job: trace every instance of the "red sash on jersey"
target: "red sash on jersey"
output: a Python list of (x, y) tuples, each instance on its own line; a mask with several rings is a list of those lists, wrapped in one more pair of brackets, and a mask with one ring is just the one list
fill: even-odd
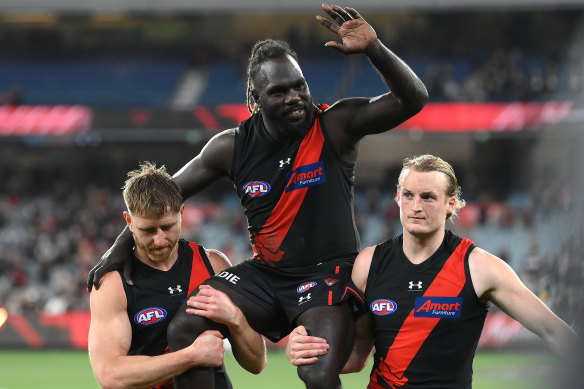
[[(393, 343), (389, 349), (385, 358), (381, 360), (377, 369), (372, 373), (368, 389), (386, 389), (376, 381), (384, 382), (394, 389), (404, 385), (408, 380), (404, 373), (428, 336), (439, 322), (440, 318), (427, 318), (420, 320), (414, 319), (414, 308), (410, 313), (402, 325)], [(466, 277), (464, 265), (464, 258), (469, 247), (473, 242), (464, 238), (446, 262), (423, 296), (432, 296), (455, 297), (459, 295), (466, 282)]]
[(195, 242), (188, 242), (193, 252), (193, 258), (192, 263), (191, 274), (189, 282), (188, 295), (190, 295), (193, 290), (197, 288), (200, 284), (211, 276), (200, 253), (199, 249), (199, 245)]
[[(288, 191), (283, 191), (282, 195), (260, 232), (253, 235), (253, 249), (255, 258), (262, 260), (271, 265), (275, 262), (280, 261), (285, 254), (280, 247), (296, 216), (301, 206), (309, 187)], [(324, 137), (321, 130), (318, 112), (314, 125), (306, 135), (301, 143), (292, 168), (292, 172), (299, 167), (315, 163), (319, 161), (324, 141)], [(323, 105), (322, 109), (326, 109), (329, 106)]]

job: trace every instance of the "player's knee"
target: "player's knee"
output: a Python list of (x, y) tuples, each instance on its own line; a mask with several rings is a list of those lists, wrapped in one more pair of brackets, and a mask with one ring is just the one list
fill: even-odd
[(298, 375), (303, 382), (304, 382), (307, 389), (335, 389), (339, 387), (339, 383), (340, 381), (338, 372), (331, 372), (330, 369), (322, 368), (324, 367), (316, 365), (303, 365), (298, 367)]

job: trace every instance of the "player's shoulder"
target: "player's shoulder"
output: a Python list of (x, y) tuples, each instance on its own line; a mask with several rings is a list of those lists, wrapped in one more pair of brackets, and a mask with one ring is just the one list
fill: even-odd
[(353, 282), (363, 294), (364, 293), (367, 285), (367, 281), (372, 261), (376, 246), (370, 246), (360, 251), (355, 260), (352, 272), (352, 278)]
[(91, 301), (105, 301), (116, 300), (125, 294), (122, 278), (120, 274), (117, 270), (113, 270), (104, 274), (101, 278), (99, 288), (93, 288), (90, 294)]
[(235, 128), (231, 128), (222, 131), (213, 136), (210, 141), (214, 143), (221, 144), (225, 143), (226, 144), (233, 143), (237, 129)]
[(106, 272), (103, 276), (100, 282), (100, 290), (103, 286), (104, 287), (108, 288), (118, 286), (118, 283), (121, 287), (122, 278), (120, 272), (117, 270), (111, 270), (113, 271)]
[(469, 268), (471, 277), (478, 295), (481, 296), (484, 291), (495, 288), (503, 282), (507, 282), (512, 278), (516, 277), (514, 272), (510, 266), (502, 259), (491, 253), (479, 247), (475, 247), (469, 255)]
[(223, 166), (233, 151), (235, 142), (235, 129), (229, 129), (220, 132), (212, 137), (207, 143), (201, 152), (204, 160), (212, 165), (218, 165)]
[(216, 249), (212, 249), (203, 248), (216, 275), (227, 268), (231, 267), (231, 263), (229, 259), (226, 254), (221, 251)]
[(490, 267), (498, 265), (502, 260), (486, 250), (479, 247), (475, 245), (469, 255), (469, 261), (478, 265), (482, 267), (487, 266), (485, 267)]

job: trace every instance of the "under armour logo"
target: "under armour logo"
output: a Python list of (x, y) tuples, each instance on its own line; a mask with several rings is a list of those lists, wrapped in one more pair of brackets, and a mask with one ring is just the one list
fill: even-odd
[(171, 295), (175, 293), (175, 292), (180, 293), (182, 293), (181, 285), (177, 285), (176, 288), (168, 287), (169, 292)]
[(301, 304), (310, 300), (311, 300), (311, 294), (309, 293), (305, 296), (303, 296), (299, 297), (298, 303)]
[(418, 290), (422, 289), (422, 281), (418, 281), (417, 283), (412, 282), (414, 281), (409, 281), (409, 288), (410, 290), (414, 288), (415, 286)]
[(290, 165), (291, 162), (291, 158), (290, 157), (285, 160), (280, 160), (279, 163), (279, 168), (285, 167), (283, 166), (285, 165)]

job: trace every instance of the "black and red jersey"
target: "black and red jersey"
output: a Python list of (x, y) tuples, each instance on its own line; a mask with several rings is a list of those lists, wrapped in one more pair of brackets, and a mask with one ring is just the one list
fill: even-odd
[(286, 144), (276, 143), (267, 132), (260, 112), (242, 123), (236, 132), (231, 178), (243, 205), (248, 222), (251, 243), (254, 251), (254, 259), (275, 267), (290, 269), (309, 266), (334, 259), (345, 259), (353, 261), (359, 249), (359, 239), (353, 215), (354, 164), (341, 159), (332, 146), (318, 114), (312, 127), (302, 139)]
[[(132, 329), (132, 341), (128, 355), (144, 355), (153, 356), (160, 355), (168, 351), (167, 334), (167, 327), (182, 303), (186, 300), (190, 293), (209, 277), (215, 274), (203, 247), (194, 242), (189, 242), (180, 238), (178, 245), (178, 258), (175, 264), (166, 272), (147, 265), (133, 256), (132, 271), (134, 285), (128, 285), (121, 270), (122, 281), (127, 300), (127, 311)], [(216, 368), (215, 374), (217, 383), (216, 388), (226, 389), (231, 387), (223, 366)], [(156, 388), (173, 388), (172, 382), (168, 381)]]
[(472, 388), (472, 365), (474, 356), (487, 313), (487, 306), (476, 295), (470, 275), (468, 261), (469, 254), (476, 246), (470, 240), (460, 238), (446, 230), (444, 241), (438, 250), (423, 263), (413, 264), (405, 256), (403, 249), (403, 236), (386, 241), (375, 248), (367, 282), (365, 298), (374, 321), (374, 342), (375, 348), (374, 363), (368, 389), (413, 388)]

